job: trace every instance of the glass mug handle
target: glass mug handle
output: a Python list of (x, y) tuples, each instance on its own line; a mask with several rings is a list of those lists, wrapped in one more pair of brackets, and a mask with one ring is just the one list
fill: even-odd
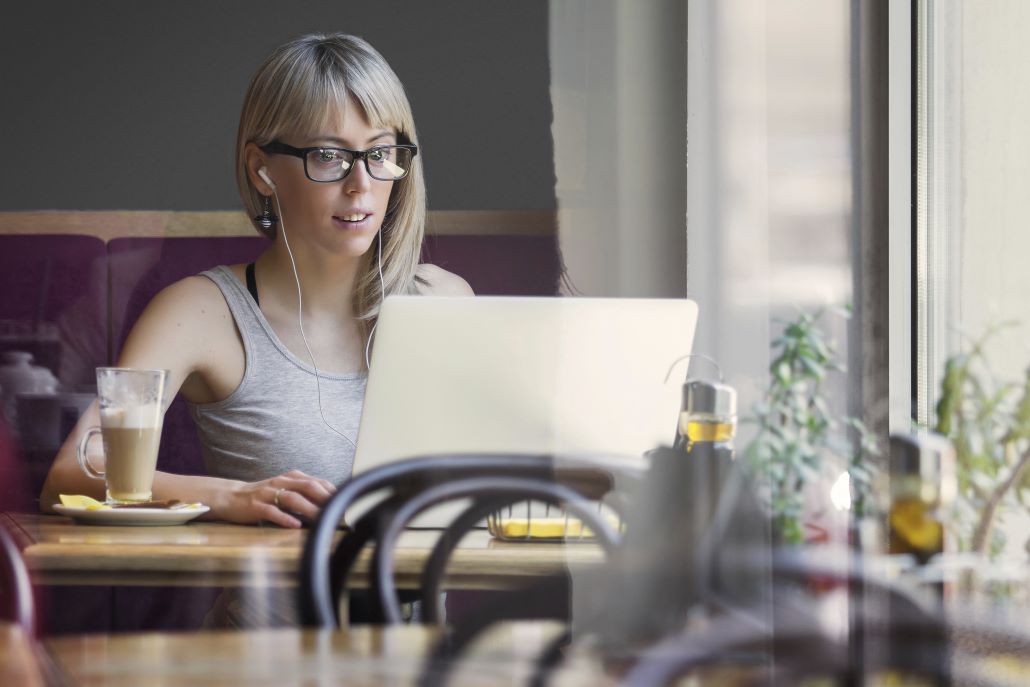
[(104, 480), (106, 472), (97, 471), (90, 462), (86, 454), (87, 446), (91, 437), (96, 433), (101, 433), (101, 427), (91, 427), (82, 438), (79, 443), (77, 452), (78, 462), (81, 468), (90, 478)]

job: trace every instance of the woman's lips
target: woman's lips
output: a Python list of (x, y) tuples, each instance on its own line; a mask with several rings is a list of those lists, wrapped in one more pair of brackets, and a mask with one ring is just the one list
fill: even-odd
[(333, 216), (333, 222), (338, 226), (342, 228), (352, 230), (365, 228), (369, 225), (373, 215), (362, 212), (355, 212)]

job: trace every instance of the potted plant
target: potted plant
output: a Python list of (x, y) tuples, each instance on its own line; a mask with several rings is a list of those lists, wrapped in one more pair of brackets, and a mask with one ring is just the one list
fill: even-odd
[[(869, 500), (869, 490), (875, 469), (870, 458), (879, 454), (876, 440), (860, 420), (846, 416), (837, 417), (831, 411), (824, 387), (829, 375), (845, 369), (838, 361), (835, 347), (826, 337), (820, 326), (823, 310), (812, 314), (802, 312), (796, 320), (784, 323), (783, 333), (771, 342), (773, 354), (769, 383), (762, 400), (756, 404), (748, 421), (757, 425), (756, 437), (745, 447), (744, 456), (756, 485), (763, 494), (773, 521), (774, 535), (784, 544), (801, 544), (806, 538), (804, 526), (806, 487), (825, 477), (826, 459), (832, 455), (845, 458), (850, 486), (850, 507), (856, 518), (863, 516)], [(835, 310), (844, 317), (848, 311)]]
[[(1000, 383), (991, 374), (985, 352), (985, 344), (1002, 327), (994, 327), (972, 345), (971, 350), (953, 356), (947, 360), (937, 410), (936, 432), (950, 439), (955, 449), (957, 489), (951, 529), (960, 549), (994, 558), (1007, 547), (1006, 533), (999, 525), (1019, 511), (1030, 514), (1030, 367), (1020, 382)], [(1030, 552), (1030, 535), (1023, 548)]]

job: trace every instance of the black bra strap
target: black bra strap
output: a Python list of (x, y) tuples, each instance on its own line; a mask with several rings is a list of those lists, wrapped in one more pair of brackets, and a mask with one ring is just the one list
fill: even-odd
[(255, 265), (253, 262), (246, 265), (246, 280), (247, 288), (254, 300), (255, 304), (259, 305), (259, 301), (255, 276)]

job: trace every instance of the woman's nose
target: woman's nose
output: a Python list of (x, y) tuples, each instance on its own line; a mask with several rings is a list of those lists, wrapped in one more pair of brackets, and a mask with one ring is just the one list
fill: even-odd
[(351, 171), (343, 180), (344, 186), (344, 190), (349, 193), (362, 193), (368, 191), (372, 183), (372, 179), (369, 174), (365, 161), (362, 159), (355, 159)]

